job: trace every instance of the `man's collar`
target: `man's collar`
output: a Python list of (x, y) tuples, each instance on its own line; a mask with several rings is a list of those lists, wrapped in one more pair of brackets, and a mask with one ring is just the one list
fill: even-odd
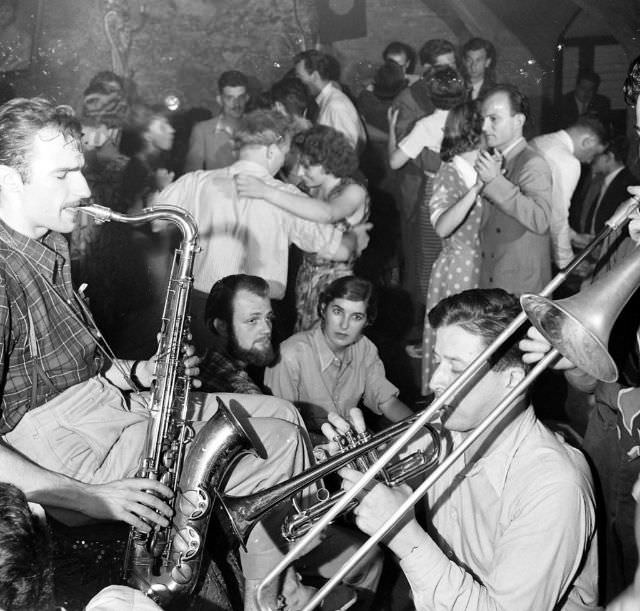
[(321, 102), (322, 101), (328, 97), (330, 93), (330, 91), (333, 87), (333, 84), (330, 80), (321, 90), (318, 94), (315, 99), (316, 103), (320, 104)]
[(626, 167), (622, 165), (610, 172), (604, 176), (602, 189), (605, 190), (613, 181), (618, 174)]
[(523, 136), (520, 136), (505, 149), (501, 152), (504, 158), (508, 157), (512, 151), (515, 155), (521, 148), (524, 148), (526, 141)]
[(21, 253), (30, 260), (33, 264), (44, 272), (46, 272), (48, 276), (53, 274), (56, 264), (56, 258), (63, 252), (66, 247), (66, 240), (62, 235), (55, 232), (48, 232), (41, 240), (36, 240), (28, 237), (12, 228), (0, 219), (0, 240), (6, 244), (13, 250)]
[(234, 175), (242, 173), (247, 173), (260, 178), (268, 177), (273, 178), (268, 169), (261, 164), (252, 160), (240, 159), (232, 164), (230, 171), (231, 175)]
[(529, 406), (511, 422), (506, 427), (496, 445), (492, 447), (467, 470), (465, 477), (475, 477), (482, 472), (489, 481), (497, 494), (501, 496), (512, 463), (524, 439), (529, 436), (537, 421), (533, 408)]
[(575, 150), (575, 146), (573, 140), (569, 134), (566, 130), (559, 130), (558, 135), (559, 137), (569, 149), (572, 155), (574, 154)]

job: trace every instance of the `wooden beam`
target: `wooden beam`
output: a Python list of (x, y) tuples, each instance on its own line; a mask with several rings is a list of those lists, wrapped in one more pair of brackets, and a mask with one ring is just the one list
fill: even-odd
[(640, 53), (640, 38), (638, 34), (640, 27), (640, 11), (637, 0), (571, 0), (574, 4), (588, 13), (598, 17), (608, 25), (611, 33), (621, 45), (631, 60)]

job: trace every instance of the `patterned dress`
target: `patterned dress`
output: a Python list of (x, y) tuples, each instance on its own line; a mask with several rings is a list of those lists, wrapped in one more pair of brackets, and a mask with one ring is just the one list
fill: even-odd
[[(478, 198), (461, 225), (453, 233), (443, 240), (443, 250), (433, 265), (427, 293), (426, 306), (426, 313), (442, 299), (465, 290), (478, 287), (481, 257), (479, 231), (482, 215), (480, 198)], [(443, 164), (435, 177), (433, 195), (430, 201), (431, 220), (435, 222), (440, 215), (463, 197), (476, 180), (475, 172), (470, 164), (457, 155), (452, 161)], [(435, 331), (430, 327), (427, 314), (425, 316), (423, 338), (422, 393), (427, 395), (430, 378), (433, 372), (433, 353), (435, 341)]]
[[(335, 261), (323, 258), (314, 253), (304, 253), (302, 261), (296, 279), (296, 290), (295, 288), (297, 318), (295, 332), (304, 331), (312, 328), (319, 319), (317, 311), (319, 296), (322, 290), (336, 279), (352, 274), (356, 257), (352, 256), (348, 261)], [(348, 217), (339, 221), (335, 225), (345, 230), (353, 226), (367, 221), (369, 214), (369, 196), (365, 189), (366, 198), (360, 207)], [(348, 185), (360, 183), (348, 177), (342, 179), (338, 185), (330, 192), (327, 201), (330, 202), (338, 196)]]

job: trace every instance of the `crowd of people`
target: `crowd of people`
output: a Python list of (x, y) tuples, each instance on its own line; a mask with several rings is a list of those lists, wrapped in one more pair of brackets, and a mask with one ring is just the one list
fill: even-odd
[[(163, 221), (95, 225), (81, 210), (91, 200), (126, 215), (143, 215), (152, 206), (195, 218), (199, 232), (188, 305), (181, 315), (190, 330), (176, 368), (194, 387), (179, 415), (199, 434), (223, 403), (260, 443), (264, 455), (243, 455), (224, 484), (224, 494), (243, 497), (285, 482), (342, 448), (345, 439), (410, 418), (417, 408), (384, 368), (387, 356), (371, 338), (385, 288), (400, 284), (408, 296), (406, 311), (393, 312), (423, 332), (407, 354), (419, 360), (419, 395), (439, 397), (519, 313), (519, 295), (538, 292), (589, 242), (619, 205), (640, 188), (627, 160), (630, 138), (612, 132), (609, 100), (598, 94), (599, 76), (580, 70), (574, 92), (563, 97), (556, 131), (525, 140), (530, 111), (527, 97), (505, 77), (497, 82), (497, 51), (489, 41), (474, 37), (459, 49), (448, 40), (428, 40), (417, 53), (404, 42), (389, 43), (371, 84), (355, 97), (340, 79), (340, 65), (333, 56), (313, 49), (294, 56), (289, 74), (261, 93), (250, 91), (248, 76), (232, 69), (218, 79), (219, 113), (181, 124), (163, 106), (143, 103), (130, 82), (104, 71), (91, 81), (78, 112), (41, 98), (13, 98), (0, 107), (0, 385), (2, 396), (0, 412), (0, 608), (16, 610), (54, 609), (48, 530), (26, 502), (43, 505), (47, 520), (73, 525), (91, 520), (124, 522), (144, 535), (171, 527), (178, 492), (163, 478), (137, 477), (155, 422), (155, 388), (165, 354), (155, 353), (168, 261), (182, 253), (183, 237)], [(384, 562), (395, 562), (404, 576), (407, 599), (417, 609), (608, 609), (622, 611), (640, 606), (635, 486), (640, 475), (638, 317), (630, 313), (614, 348), (622, 375), (613, 383), (596, 380), (565, 359), (557, 365), (591, 408), (586, 434), (566, 440), (544, 425), (525, 390), (429, 490), (423, 508), (403, 518), (377, 548), (343, 578), (340, 594), (326, 600), (323, 609), (379, 609)], [(410, 494), (409, 483), (393, 487), (380, 483), (367, 490), (353, 511), (355, 524), (336, 524), (263, 593), (270, 608), (302, 609), (319, 580), (330, 578), (369, 534), (374, 533)], [(539, 333), (513, 334), (484, 373), (434, 424), (453, 449), (472, 433), (550, 347)], [(280, 528), (285, 508), (263, 515), (240, 552), (245, 611), (258, 610), (257, 587), (287, 552)], [(608, 239), (571, 276), (574, 288), (591, 283), (640, 242), (634, 222)], [(155, 602), (120, 586), (103, 591), (85, 608), (153, 608)], [(631, 64), (625, 88), (626, 104), (636, 109), (636, 132), (640, 133), (640, 60)], [(119, 342), (155, 323), (133, 358), (119, 358)], [(362, 475), (349, 464), (327, 486), (349, 490)], [(303, 506), (326, 492), (320, 482), (300, 494)], [(427, 447), (430, 439), (419, 436), (410, 446)], [(391, 252), (383, 266), (375, 251)]]

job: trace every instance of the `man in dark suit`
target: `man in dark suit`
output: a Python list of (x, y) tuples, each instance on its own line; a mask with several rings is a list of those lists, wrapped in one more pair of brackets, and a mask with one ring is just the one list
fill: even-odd
[(609, 144), (606, 150), (595, 158), (592, 164), (592, 174), (602, 176), (602, 185), (598, 196), (589, 209), (583, 211), (584, 227), (588, 233), (594, 234), (600, 230), (622, 202), (629, 198), (627, 187), (631, 185), (637, 184), (638, 180), (625, 164), (628, 148), (628, 141), (622, 136), (616, 136)]
[(559, 115), (559, 127), (564, 128), (574, 124), (580, 116), (592, 116), (598, 118), (605, 126), (609, 122), (611, 107), (610, 99), (597, 93), (600, 82), (600, 76), (591, 70), (581, 70), (578, 74), (575, 89), (563, 96)]

